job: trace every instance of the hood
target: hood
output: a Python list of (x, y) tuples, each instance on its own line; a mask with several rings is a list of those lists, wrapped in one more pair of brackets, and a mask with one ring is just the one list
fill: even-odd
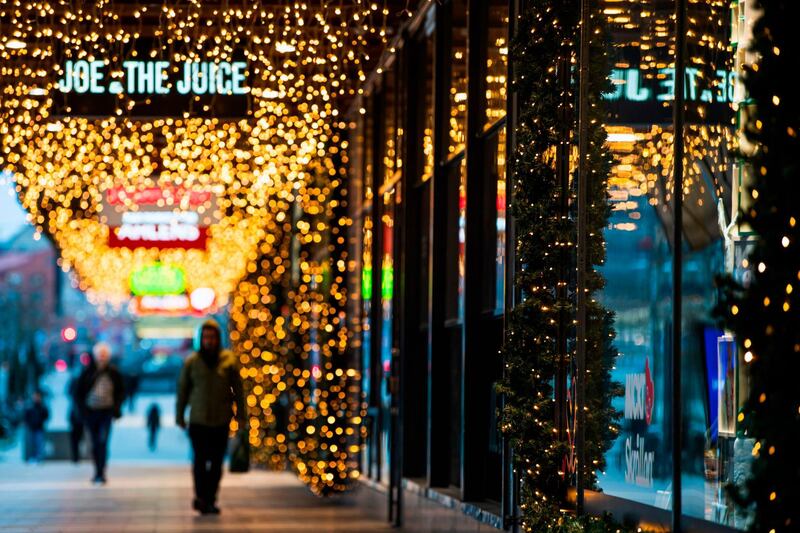
[(222, 333), (221, 328), (219, 324), (216, 320), (212, 319), (207, 319), (201, 324), (196, 328), (193, 339), (193, 348), (196, 352), (200, 352), (201, 348), (201, 344), (202, 330), (206, 328), (211, 328), (216, 330), (219, 336), (220, 340), (220, 350), (222, 350)]

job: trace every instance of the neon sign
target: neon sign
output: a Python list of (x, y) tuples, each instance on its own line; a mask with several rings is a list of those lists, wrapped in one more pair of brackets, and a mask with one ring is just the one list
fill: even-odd
[[(612, 69), (611, 79), (615, 90), (604, 95), (606, 100), (613, 101), (621, 100), (632, 102), (642, 102), (653, 101), (666, 102), (674, 99), (675, 85), (675, 68), (660, 68), (655, 79), (643, 77), (639, 69)], [(713, 82), (715, 89), (702, 87), (709, 82), (703, 79), (699, 68), (687, 67), (685, 78), (686, 97), (687, 101), (697, 101), (709, 103), (730, 103), (734, 101), (734, 93), (736, 78), (735, 73), (722, 70), (716, 70)]]
[(90, 94), (167, 95), (171, 94), (188, 95), (243, 95), (248, 93), (249, 89), (246, 85), (246, 73), (247, 63), (242, 61), (229, 62), (187, 61), (175, 66), (167, 61), (148, 61), (130, 60), (122, 62), (122, 69), (115, 72), (108, 72), (105, 61), (67, 60), (63, 67), (64, 75), (58, 82), (58, 89), (63, 93)]
[(185, 272), (178, 266), (156, 263), (132, 272), (129, 279), (131, 293), (136, 296), (156, 296), (179, 295), (186, 292)]
[(112, 188), (106, 192), (100, 221), (109, 226), (108, 246), (114, 248), (155, 248), (206, 249), (209, 236), (209, 226), (218, 221), (219, 214), (216, 209), (217, 197), (214, 192), (206, 190), (190, 190), (178, 187), (164, 188), (151, 187), (135, 190), (126, 190), (122, 188)]

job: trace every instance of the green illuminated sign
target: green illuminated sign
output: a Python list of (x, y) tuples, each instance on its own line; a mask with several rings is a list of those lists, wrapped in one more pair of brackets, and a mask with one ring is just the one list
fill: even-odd
[[(611, 79), (614, 86), (613, 91), (605, 95), (606, 99), (611, 101), (622, 100), (630, 102), (669, 101), (674, 100), (675, 78), (675, 68), (666, 68), (658, 69), (657, 75), (651, 79), (645, 78), (640, 70), (635, 68), (612, 69)], [(733, 101), (736, 81), (736, 73), (723, 70), (715, 70), (714, 78), (711, 85), (704, 78), (699, 68), (687, 67), (685, 71), (685, 96), (687, 101), (699, 101), (709, 103), (729, 103)]]
[(183, 294), (186, 290), (185, 276), (184, 272), (180, 267), (158, 263), (141, 268), (133, 272), (130, 276), (129, 282), (131, 293), (136, 296), (161, 296)]
[(382, 266), (381, 294), (383, 301), (388, 301), (393, 298), (394, 284), (394, 273), (391, 259), (387, 259)]
[(367, 263), (362, 270), (362, 300), (366, 301), (371, 299), (372, 295), (372, 268), (370, 263)]

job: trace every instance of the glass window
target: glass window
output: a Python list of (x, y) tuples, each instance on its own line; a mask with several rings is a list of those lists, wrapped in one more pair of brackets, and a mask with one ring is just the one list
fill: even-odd
[(467, 0), (455, 0), (451, 2), (452, 24), (452, 37), (450, 54), (451, 68), (451, 75), (449, 93), (449, 130), (448, 155), (453, 156), (459, 153), (464, 149), (466, 140), (467, 86)]
[(616, 347), (620, 353), (611, 377), (623, 385), (624, 395), (614, 400), (614, 407), (621, 412), (620, 433), (606, 456), (606, 470), (598, 473), (598, 486), (608, 494), (665, 509), (672, 508), (672, 456), (671, 367), (673, 315), (672, 287), (673, 269), (672, 163), (671, 100), (668, 83), (674, 25), (671, 21), (673, 6), (653, 0), (625, 4), (624, 10), (616, 0), (604, 0), (603, 5), (614, 46), (612, 58), (614, 91), (606, 97), (610, 113), (608, 121), (608, 144), (616, 159), (608, 183), (612, 214), (605, 232), (607, 261), (599, 270), (606, 278), (606, 286), (599, 296), (600, 302), (615, 314)]
[(394, 281), (394, 233), (395, 177), (397, 158), (398, 115), (395, 70), (391, 68), (385, 75), (382, 91), (382, 107), (384, 115), (383, 132), (384, 151), (383, 156), (383, 177), (376, 201), (381, 203), (381, 215), (380, 228), (381, 232), (380, 285), (381, 322), (380, 335), (381, 394), (380, 399), (383, 423), (381, 430), (381, 442), (383, 459), (381, 480), (389, 480), (389, 453), (391, 417), (391, 395), (390, 384), (392, 368)]
[(423, 169), (421, 181), (427, 181), (433, 176), (434, 168), (434, 126), (435, 120), (434, 97), (434, 86), (435, 44), (436, 40), (435, 29), (435, 14), (438, 8), (434, 7), (428, 11), (426, 18), (425, 25), (424, 56), (425, 71), (423, 101), (424, 109), (422, 138), (423, 160)]
[(485, 127), (491, 126), (506, 115), (507, 78), (508, 64), (508, 47), (509, 5), (506, 0), (489, 0), (488, 13), (488, 41), (486, 65), (486, 108)]
[(447, 195), (448, 201), (446, 255), (447, 268), (445, 293), (446, 303), (446, 320), (463, 323), (464, 313), (465, 257), (466, 192), (466, 158), (462, 156), (448, 167), (447, 176)]
[(501, 127), (496, 138), (495, 152), (496, 172), (495, 178), (496, 184), (496, 206), (495, 239), (496, 243), (495, 264), (495, 313), (500, 314), (504, 313), (505, 301), (506, 251), (506, 127)]
[(734, 481), (734, 470), (750, 462), (752, 445), (736, 434), (737, 398), (747, 396), (740, 392), (738, 373), (740, 367), (733, 337), (716, 327), (712, 311), (717, 302), (716, 275), (735, 274), (735, 259), (738, 233), (734, 215), (738, 207), (734, 201), (734, 163), (732, 154), (734, 113), (732, 106), (735, 85), (732, 50), (729, 46), (731, 28), (729, 7), (719, 2), (705, 1), (694, 5), (687, 23), (687, 110), (684, 136), (686, 148), (684, 179), (682, 309), (681, 340), (683, 418), (682, 499), (684, 514), (722, 524), (743, 527), (743, 516), (737, 518), (732, 501), (724, 486)]
[(372, 255), (373, 237), (373, 222), (371, 214), (371, 207), (373, 200), (373, 155), (374, 119), (372, 112), (371, 100), (368, 99), (365, 105), (368, 111), (365, 118), (364, 137), (364, 171), (363, 188), (364, 194), (363, 203), (365, 209), (363, 229), (362, 286), (363, 316), (362, 321), (362, 348), (364, 373), (362, 384), (368, 399), (371, 391), (371, 375), (372, 367), (370, 359), (372, 339), (370, 318), (373, 289), (373, 259)]
[(395, 89), (396, 77), (395, 70), (392, 68), (385, 73), (383, 84), (383, 111), (385, 114), (384, 140), (385, 146), (383, 157), (384, 175), (384, 183), (390, 181), (394, 176), (395, 172), (398, 168), (398, 109)]
[(381, 323), (380, 361), (382, 377), (381, 388), (381, 408), (383, 412), (383, 422), (381, 430), (381, 445), (383, 449), (382, 475), (381, 479), (385, 481), (389, 480), (389, 457), (391, 406), (391, 393), (390, 384), (392, 368), (393, 328), (394, 264), (394, 248), (393, 244), (394, 230), (394, 191), (382, 194), (383, 210), (381, 220), (382, 244), (380, 283)]

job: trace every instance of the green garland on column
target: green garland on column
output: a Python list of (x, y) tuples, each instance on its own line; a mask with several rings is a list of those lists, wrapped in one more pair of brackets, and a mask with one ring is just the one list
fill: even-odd
[[(513, 82), (520, 97), (520, 115), (512, 166), (514, 181), (512, 206), (517, 232), (516, 252), (520, 266), (515, 282), (522, 295), (521, 302), (509, 313), (507, 338), (503, 353), (506, 369), (500, 391), (506, 396), (500, 427), (513, 446), (520, 483), (523, 530), (541, 532), (564, 531), (621, 531), (609, 518), (574, 517), (561, 512), (564, 481), (563, 462), (569, 447), (556, 436), (552, 380), (558, 363), (559, 314), (565, 309), (571, 323), (575, 315), (574, 276), (561, 280), (558, 267), (565, 246), (574, 268), (576, 229), (573, 217), (561, 217), (560, 203), (562, 190), (556, 169), (555, 148), (563, 139), (563, 116), (574, 116), (573, 109), (562, 109), (572, 97), (564, 98), (558, 72), (563, 57), (573, 63), (578, 50), (578, 12), (574, 0), (537, 1), (522, 14), (512, 48), (515, 77)], [(592, 268), (588, 278), (589, 302), (587, 309), (587, 402), (586, 431), (587, 487), (596, 484), (595, 471), (604, 467), (604, 455), (617, 435), (619, 413), (610, 406), (613, 398), (621, 393), (620, 385), (611, 381), (610, 372), (617, 354), (613, 346), (613, 316), (592, 297), (605, 284), (602, 275)], [(613, 159), (605, 146), (604, 112), (600, 95), (608, 90), (608, 67), (599, 11), (594, 18), (598, 28), (592, 46), (590, 97), (590, 158), (591, 180), (588, 193), (588, 259), (593, 268), (606, 260), (603, 232), (609, 218), (606, 185)], [(569, 328), (570, 346), (574, 345), (575, 328)], [(565, 293), (557, 289), (564, 282), (570, 289)], [(574, 146), (576, 139), (565, 139)]]
[(612, 380), (611, 373), (619, 353), (613, 343), (616, 333), (614, 329), (614, 314), (596, 300), (597, 293), (605, 287), (605, 278), (596, 268), (606, 262), (606, 246), (604, 232), (609, 223), (611, 208), (608, 199), (608, 181), (613, 163), (613, 157), (606, 142), (607, 134), (604, 124), (607, 114), (602, 98), (602, 94), (611, 92), (610, 71), (608, 52), (609, 38), (605, 31), (605, 18), (598, 8), (593, 14), (593, 37), (590, 43), (589, 91), (589, 167), (591, 174), (588, 184), (587, 243), (587, 261), (589, 268), (587, 279), (588, 298), (587, 307), (586, 405), (587, 409), (585, 439), (586, 469), (584, 473), (587, 487), (596, 489), (597, 473), (606, 469), (605, 455), (619, 435), (621, 412), (611, 406), (613, 399), (624, 395), (624, 388), (621, 383)]
[(560, 185), (556, 170), (554, 148), (560, 141), (561, 84), (557, 76), (559, 59), (569, 45), (564, 42), (574, 36), (575, 9), (567, 9), (564, 1), (542, 1), (525, 11), (519, 21), (518, 33), (514, 38), (511, 51), (515, 74), (514, 84), (520, 98), (520, 115), (511, 167), (513, 173), (512, 208), (517, 235), (516, 252), (520, 266), (515, 279), (516, 286), (522, 293), (522, 301), (510, 311), (504, 351), (505, 375), (500, 387), (505, 399), (500, 428), (515, 452), (515, 468), (520, 479), (520, 501), (524, 531), (553, 531), (562, 519), (559, 510), (563, 482), (562, 461), (568, 449), (556, 436), (552, 378), (555, 374), (558, 356), (559, 313), (571, 303), (559, 301), (559, 262), (561, 247), (574, 241), (575, 228), (571, 220), (560, 218)]
[(800, 3), (795, 0), (759, 0), (762, 16), (754, 23), (751, 49), (761, 57), (756, 64), (745, 70), (744, 82), (754, 110), (744, 125), (744, 134), (755, 150), (746, 157), (751, 176), (743, 219), (757, 236), (747, 262), (752, 277), (745, 287), (727, 279), (721, 308), (727, 327), (734, 332), (748, 371), (750, 393), (740, 417), (739, 431), (754, 442), (752, 471), (745, 484), (736, 491), (740, 504), (754, 511), (750, 531), (779, 533), (800, 530), (800, 454), (800, 395), (797, 388), (800, 370), (800, 206), (798, 191), (800, 184), (800, 103), (796, 94), (796, 74), (800, 44), (795, 33), (800, 14)]

